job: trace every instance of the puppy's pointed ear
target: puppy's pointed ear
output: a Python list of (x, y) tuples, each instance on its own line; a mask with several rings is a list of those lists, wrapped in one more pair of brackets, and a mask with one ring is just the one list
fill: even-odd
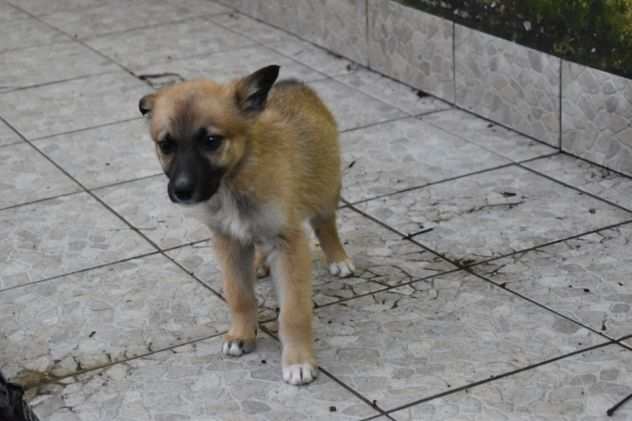
[(260, 69), (243, 79), (237, 82), (235, 96), (236, 101), (239, 109), (246, 113), (256, 113), (260, 112), (264, 109), (269, 92), (272, 86), (278, 77), (280, 66), (276, 65), (271, 65)]
[(155, 100), (156, 95), (152, 93), (144, 96), (140, 99), (138, 106), (140, 113), (144, 116), (151, 112), (153, 108)]

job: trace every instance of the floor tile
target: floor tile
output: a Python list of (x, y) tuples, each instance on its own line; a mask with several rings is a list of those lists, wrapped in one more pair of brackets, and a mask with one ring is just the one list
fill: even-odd
[(253, 45), (253, 41), (233, 33), (216, 24), (208, 17), (202, 17), (178, 23), (163, 25), (95, 38), (87, 40), (87, 44), (128, 68), (134, 70), (153, 64), (221, 51), (231, 50), (248, 45)]
[(29, 15), (21, 11), (7, 2), (3, 0), (4, 1), (0, 1), (0, 21), (4, 22), (18, 19), (27, 18), (29, 17)]
[(330, 76), (336, 76), (355, 71), (358, 67), (358, 65), (334, 53), (331, 53), (326, 50), (308, 42), (297, 39), (289, 39), (267, 45), (276, 51), (302, 63), (314, 69)]
[(221, 337), (180, 347), (79, 376), (61, 385), (51, 385), (40, 390), (41, 395), (34, 400), (35, 412), (43, 419), (51, 420), (96, 421), (125, 420), (143, 421), (164, 420), (245, 420), (268, 421), (311, 420), (355, 420), (378, 414), (375, 410), (329, 378), (321, 374), (317, 381), (308, 387), (296, 387), (285, 384), (281, 377), (279, 344), (269, 337), (260, 335), (256, 352), (237, 358), (221, 355)]
[(0, 38), (3, 42), (0, 46), (0, 53), (10, 50), (50, 44), (70, 40), (67, 36), (43, 23), (31, 18), (25, 18), (23, 19), (8, 20), (0, 26)]
[(19, 288), (0, 293), (0, 305), (3, 309), (0, 319), (0, 334), (3, 344), (0, 354), (0, 367), (5, 375), (21, 384), (33, 381), (34, 372), (51, 377), (70, 375), (81, 369), (89, 369), (222, 332), (228, 328), (228, 309), (223, 301), (163, 256), (155, 255)]
[(202, 78), (209, 79), (222, 83), (245, 76), (267, 65), (274, 64), (281, 66), (279, 79), (294, 78), (305, 81), (324, 79), (326, 76), (313, 70), (308, 67), (294, 61), (263, 47), (254, 47), (252, 48), (245, 48), (203, 56), (157, 64), (138, 69), (136, 73), (140, 75), (158, 75), (166, 73), (178, 75), (180, 80)]
[(473, 270), (486, 276), (491, 280), (532, 299), (598, 331), (615, 338), (632, 334), (632, 309), (630, 303), (632, 299), (632, 258), (627, 247), (632, 240), (632, 225), (625, 225), (620, 227), (602, 231), (491, 262), (473, 267)]
[(321, 366), (346, 384), (386, 410), (497, 375), (517, 369), (605, 341), (595, 334), (473, 276), (462, 272), (457, 272), (327, 307), (316, 311), (315, 323), (316, 343), (316, 354)]
[(621, 407), (612, 418), (606, 416), (606, 411), (632, 391), (632, 353), (616, 346), (608, 346), (574, 356), (461, 392), (389, 414), (398, 421), (431, 421), (448, 420), (471, 421), (498, 421), (502, 420), (523, 421), (550, 420), (565, 421), (607, 420), (620, 421), (632, 419), (632, 409), (629, 405)]
[(25, 143), (0, 148), (0, 209), (36, 200), (47, 198), (80, 190), (79, 186), (29, 145)]
[(262, 22), (255, 20), (243, 15), (235, 13), (230, 13), (210, 17), (210, 19), (223, 27), (227, 28), (261, 44), (268, 46), (273, 43), (291, 40), (296, 40), (296, 38), (284, 31), (275, 28)]
[(545, 144), (531, 139), (518, 133), (502, 127), (469, 113), (454, 109), (421, 117), (422, 120), (447, 131), (464, 138), (469, 141), (514, 161), (521, 161), (557, 152), (557, 149)]
[[(313, 279), (313, 301), (316, 306), (320, 306), (415, 280), (425, 277), (455, 269), (454, 266), (393, 233), (353, 211), (343, 208), (339, 213), (338, 226), (347, 251), (352, 257), (357, 270), (355, 276), (343, 279), (330, 275), (317, 242), (313, 239), (312, 253), (314, 262)], [(207, 242), (171, 251), (168, 254), (215, 290), (223, 294), (222, 277), (214, 257), (213, 245)], [(278, 304), (273, 281), (269, 278), (257, 280), (257, 291), (260, 320), (275, 318)]]
[(83, 131), (46, 138), (34, 142), (39, 149), (52, 159), (86, 187), (91, 189), (97, 187), (162, 173), (153, 143), (149, 136), (147, 125), (143, 119), (139, 119)]
[(6, 210), (0, 212), (0, 238), (4, 238), (0, 245), (0, 289), (22, 285), (47, 278), (112, 262), (154, 251), (151, 246), (87, 194), (82, 193)]
[(620, 175), (606, 169), (567, 155), (558, 155), (553, 157), (541, 159), (526, 163), (524, 165), (534, 170), (575, 187), (596, 195), (626, 208), (632, 209), (632, 178)]
[(67, 33), (79, 38), (85, 38), (152, 25), (171, 22), (203, 15), (223, 13), (230, 10), (211, 1), (199, 0), (183, 0), (176, 2), (165, 0), (138, 0), (131, 2), (124, 0), (110, 0), (93, 7), (56, 12), (42, 17), (43, 20)]
[(413, 118), (409, 118), (341, 134), (341, 141), (344, 161), (343, 196), (348, 201), (356, 201), (390, 193), (405, 189), (510, 163), (510, 161), (467, 141)]
[(412, 115), (417, 115), (442, 110), (446, 110), (452, 108), (449, 104), (437, 98), (424, 94), (419, 91), (374, 72), (363, 69), (358, 70), (336, 78), (337, 80), (389, 104), (405, 111)]
[(311, 83), (310, 86), (314, 88), (334, 115), (337, 121), (339, 130), (348, 130), (368, 125), (387, 121), (406, 116), (404, 112), (400, 110), (341, 83), (331, 79)]
[(0, 119), (0, 146), (10, 145), (22, 142), (21, 138), (10, 128), (6, 125)]
[(423, 229), (432, 231), (413, 237), (418, 241), (462, 263), (467, 264), (519, 251), (631, 219), (629, 213), (587, 196), (518, 167), (511, 167), (483, 173), (363, 203), (357, 207), (374, 216), (403, 233), (413, 234)]
[(22, 9), (34, 15), (39, 16), (61, 11), (76, 11), (82, 8), (98, 6), (103, 3), (104, 0), (57, 0), (53, 1), (47, 0), (10, 0)]
[(0, 114), (27, 138), (31, 139), (86, 128), (139, 116), (137, 105), (140, 98), (151, 90), (146, 84), (123, 72), (117, 72), (34, 88), (11, 92), (2, 95), (0, 103)]
[(73, 42), (64, 42), (46, 46), (34, 47), (6, 52), (0, 55), (0, 65), (3, 69), (0, 79), (0, 92), (17, 88), (59, 81), (94, 74), (115, 71), (120, 69), (116, 64), (81, 45)]
[(97, 190), (94, 192), (119, 214), (161, 248), (169, 248), (210, 238), (210, 232), (207, 227), (191, 216), (189, 209), (172, 203), (168, 197), (167, 190), (168, 179), (163, 175), (144, 179)]

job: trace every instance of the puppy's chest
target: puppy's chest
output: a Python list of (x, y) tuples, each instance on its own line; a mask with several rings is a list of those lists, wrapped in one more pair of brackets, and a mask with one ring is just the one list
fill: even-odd
[(222, 187), (208, 202), (194, 209), (194, 216), (210, 227), (213, 231), (217, 231), (246, 243), (253, 242), (268, 242), (273, 240), (280, 232), (284, 223), (284, 218), (280, 209), (272, 204), (259, 204), (245, 197), (236, 196), (226, 189)]

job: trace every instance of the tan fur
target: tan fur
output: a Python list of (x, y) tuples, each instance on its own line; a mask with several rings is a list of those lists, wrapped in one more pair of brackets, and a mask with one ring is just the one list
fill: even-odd
[[(239, 99), (248, 96), (247, 78), (224, 85), (219, 85), (209, 81), (190, 81), (166, 88), (145, 100), (152, 113), (150, 132), (157, 143), (164, 134), (174, 129), (175, 120), (186, 117), (197, 125), (224, 136), (226, 140), (217, 152), (208, 158), (213, 164), (227, 169), (219, 191), (201, 213), (215, 234), (216, 252), (225, 277), (225, 295), (232, 312), (232, 325), (225, 339), (225, 353), (239, 356), (239, 341), (243, 342), (244, 353), (253, 345), (256, 332), (256, 303), (253, 287), (256, 274), (254, 249), (257, 244), (257, 267), (261, 266), (266, 258), (276, 279), (280, 300), (280, 335), (283, 345), (284, 380), (294, 384), (309, 383), (317, 374), (312, 345), (311, 259), (303, 223), (310, 220), (330, 263), (345, 262), (352, 267), (338, 237), (335, 218), (341, 187), (340, 156), (336, 123), (331, 113), (311, 89), (299, 83), (283, 83), (271, 89), (265, 109), (254, 117), (239, 110)], [(213, 222), (214, 208), (235, 214), (227, 204), (234, 194), (247, 199), (258, 215), (247, 220), (236, 218), (231, 226), (226, 218)], [(161, 161), (166, 167), (170, 158), (161, 156)]]

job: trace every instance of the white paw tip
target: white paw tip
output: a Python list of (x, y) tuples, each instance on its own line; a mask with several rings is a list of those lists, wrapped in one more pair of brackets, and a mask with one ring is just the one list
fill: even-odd
[(351, 260), (349, 259), (338, 262), (331, 263), (329, 267), (329, 271), (332, 275), (336, 275), (342, 277), (346, 277), (350, 276), (355, 272), (355, 268)]
[(290, 384), (295, 385), (302, 385), (310, 383), (316, 379), (318, 375), (318, 371), (317, 368), (307, 363), (301, 364), (293, 364), (283, 368), (283, 377), (284, 381)]
[(223, 343), (222, 350), (223, 354), (231, 356), (240, 356), (245, 353), (244, 347), (240, 345), (238, 341), (228, 341)]

